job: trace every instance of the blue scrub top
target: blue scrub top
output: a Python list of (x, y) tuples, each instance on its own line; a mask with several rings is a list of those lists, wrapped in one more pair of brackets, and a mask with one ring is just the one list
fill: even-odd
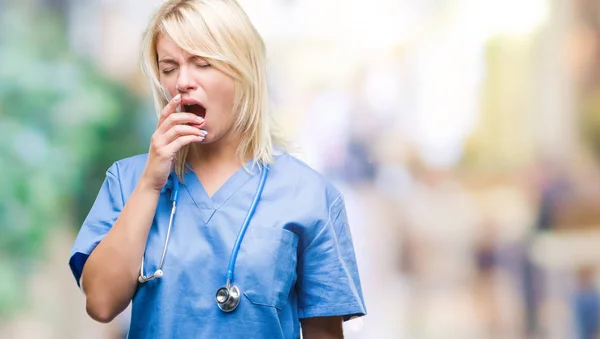
[[(262, 195), (241, 246), (234, 271), (233, 283), (238, 285), (243, 295), (237, 309), (230, 313), (221, 312), (215, 301), (215, 292), (224, 285), (232, 248), (259, 184), (260, 170), (255, 167), (241, 168), (210, 198), (193, 171), (187, 170), (180, 187), (179, 199), (163, 269), (164, 277), (139, 285), (133, 299), (129, 338), (273, 338), (300, 338), (300, 319), (321, 316), (343, 316), (345, 320), (366, 314), (355, 255), (343, 199), (340, 193), (320, 175), (298, 159), (285, 153), (277, 156), (269, 171)], [(82, 226), (72, 248), (69, 264), (78, 284), (87, 258), (113, 225), (135, 187), (145, 166), (147, 154), (118, 161), (109, 168), (97, 198)], [(161, 194), (145, 250), (145, 275), (151, 275), (158, 267), (165, 240), (171, 208), (169, 189), (165, 188)]]

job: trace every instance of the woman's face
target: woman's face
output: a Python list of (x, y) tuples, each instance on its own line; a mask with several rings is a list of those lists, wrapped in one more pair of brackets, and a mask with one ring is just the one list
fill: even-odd
[(182, 49), (172, 40), (166, 36), (161, 36), (157, 43), (157, 49), (160, 83), (171, 98), (180, 93), (182, 97), (180, 111), (193, 113), (204, 118), (206, 123), (204, 128), (208, 133), (203, 143), (212, 143), (228, 135), (232, 129), (234, 118), (233, 110), (234, 96), (234, 80), (229, 76), (216, 68), (212, 67), (207, 61), (200, 57), (188, 53)]

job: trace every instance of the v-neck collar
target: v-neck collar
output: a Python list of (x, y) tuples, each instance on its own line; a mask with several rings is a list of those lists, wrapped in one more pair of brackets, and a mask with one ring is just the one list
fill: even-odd
[(191, 198), (203, 217), (205, 223), (208, 223), (216, 211), (222, 206), (242, 187), (251, 179), (259, 173), (254, 161), (252, 159), (240, 168), (224, 182), (218, 190), (210, 197), (197, 176), (189, 164), (186, 166), (183, 185), (188, 192)]

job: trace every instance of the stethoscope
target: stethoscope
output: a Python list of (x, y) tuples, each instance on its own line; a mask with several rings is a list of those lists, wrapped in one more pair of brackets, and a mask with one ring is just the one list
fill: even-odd
[[(232, 284), (234, 269), (237, 257), (242, 241), (256, 208), (264, 187), (268, 170), (266, 166), (263, 166), (260, 179), (259, 185), (249, 210), (238, 234), (236, 241), (232, 250), (226, 276), (226, 284), (217, 290), (215, 298), (219, 309), (225, 312), (230, 312), (236, 309), (240, 301), (241, 294), (238, 286)], [(140, 275), (137, 279), (141, 284), (162, 277), (164, 273), (162, 269), (168, 245), (171, 228), (175, 214), (179, 191), (179, 181), (176, 175), (172, 173), (168, 178), (172, 183), (171, 195), (170, 200), (172, 203), (172, 207), (165, 241), (161, 258), (158, 269), (149, 277), (144, 275), (144, 255), (141, 262)]]

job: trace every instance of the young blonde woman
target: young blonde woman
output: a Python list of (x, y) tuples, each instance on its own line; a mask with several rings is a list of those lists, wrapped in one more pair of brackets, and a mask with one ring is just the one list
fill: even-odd
[(88, 314), (97, 321), (109, 322), (133, 302), (129, 338), (300, 338), (343, 338), (342, 321), (366, 314), (354, 251), (343, 199), (339, 192), (320, 175), (287, 153), (275, 132), (269, 113), (263, 41), (239, 5), (233, 0), (175, 0), (164, 2), (150, 22), (143, 40), (143, 68), (151, 84), (159, 121), (147, 153), (118, 161), (108, 169), (106, 178), (73, 246), (69, 263), (75, 278), (85, 294)]

